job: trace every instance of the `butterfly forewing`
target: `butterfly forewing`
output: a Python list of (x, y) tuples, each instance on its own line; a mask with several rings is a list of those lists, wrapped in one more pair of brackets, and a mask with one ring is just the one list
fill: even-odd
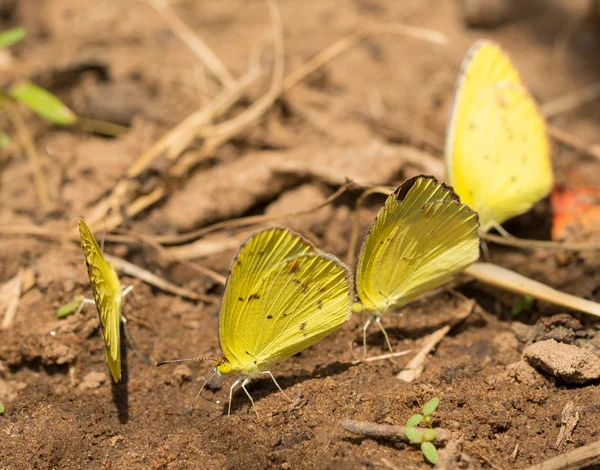
[(106, 261), (98, 244), (86, 223), (80, 218), (79, 224), (81, 243), (84, 250), (89, 277), (101, 325), (102, 334), (105, 344), (107, 361), (114, 381), (118, 382), (121, 377), (120, 332), (121, 301), (122, 302), (120, 282), (112, 264)]

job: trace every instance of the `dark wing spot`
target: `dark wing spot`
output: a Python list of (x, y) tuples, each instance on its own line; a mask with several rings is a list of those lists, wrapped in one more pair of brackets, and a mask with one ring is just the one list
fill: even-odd
[(301, 283), (301, 281), (300, 280), (295, 278), (295, 279), (292, 280), (293, 283), (297, 285), (300, 285)]
[(323, 302), (320, 298), (317, 303), (317, 306), (319, 310), (322, 310), (323, 308)]
[(274, 317), (272, 315), (268, 315), (267, 318), (267, 319), (271, 319)]
[(244, 300), (244, 298), (242, 297), (238, 297), (238, 300), (243, 302)]
[(302, 287), (301, 291), (303, 295), (306, 295), (309, 291), (309, 285), (308, 281), (304, 281), (306, 282), (302, 283)]
[(300, 265), (298, 260), (296, 259), (288, 262), (287, 261), (286, 267), (287, 271), (293, 274), (298, 272), (300, 269)]
[(251, 294), (248, 298), (248, 301), (251, 301), (256, 299), (256, 300), (260, 299), (260, 295), (257, 293), (253, 293), (255, 294)]
[(305, 330), (305, 328), (307, 324), (306, 320), (305, 322), (302, 322), (299, 328), (301, 331)]

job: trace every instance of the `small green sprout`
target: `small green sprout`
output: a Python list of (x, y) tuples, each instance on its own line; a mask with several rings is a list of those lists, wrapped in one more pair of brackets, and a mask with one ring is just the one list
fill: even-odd
[(0, 32), (0, 48), (8, 47), (17, 43), (21, 41), (25, 37), (26, 33), (26, 29), (18, 27), (20, 28), (15, 28), (7, 30)]
[[(424, 405), (422, 414), (415, 414), (408, 419), (405, 425), (405, 437), (412, 443), (419, 444), (422, 452), (427, 461), (434, 465), (439, 461), (439, 456), (433, 442), (436, 436), (436, 432), (431, 426), (431, 416), (437, 408), (440, 402), (439, 398), (435, 397), (429, 401)], [(426, 423), (429, 428), (424, 430), (415, 427), (422, 423)]]
[(5, 410), (5, 409), (4, 405), (0, 402), (0, 415), (4, 414)]
[(512, 306), (511, 310), (511, 314), (514, 318), (524, 312), (526, 312), (532, 309), (535, 299), (531, 295), (526, 295), (518, 301)]
[(11, 137), (5, 132), (4, 131), (0, 129), (0, 150), (4, 150), (8, 148), (11, 145), (12, 141)]
[[(78, 120), (77, 116), (57, 97), (49, 91), (27, 80), (23, 80), (15, 83), (7, 89), (0, 88), (0, 110), (4, 110), (16, 128), (23, 127), (16, 104), (21, 104), (48, 121), (55, 124), (65, 126), (71, 126), (76, 124)], [(23, 27), (0, 31), (0, 48), (5, 48), (21, 41), (26, 35), (26, 31)], [(10, 138), (4, 130), (0, 130), (0, 149), (6, 149), (11, 142)]]
[(57, 309), (56, 314), (57, 318), (61, 319), (66, 317), (74, 313), (80, 305), (82, 300), (81, 296), (75, 296), (72, 303), (66, 304), (62, 306)]

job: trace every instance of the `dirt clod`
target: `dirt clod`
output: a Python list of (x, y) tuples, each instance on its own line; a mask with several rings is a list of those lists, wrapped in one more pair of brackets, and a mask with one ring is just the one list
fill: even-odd
[(80, 392), (82, 392), (99, 388), (102, 385), (108, 380), (108, 375), (104, 372), (92, 371), (85, 375), (82, 381), (77, 388)]
[(600, 359), (590, 352), (576, 346), (559, 343), (553, 339), (538, 342), (526, 347), (523, 353), (523, 357), (533, 366), (545, 372), (566, 382), (582, 384), (595, 380), (600, 379)]

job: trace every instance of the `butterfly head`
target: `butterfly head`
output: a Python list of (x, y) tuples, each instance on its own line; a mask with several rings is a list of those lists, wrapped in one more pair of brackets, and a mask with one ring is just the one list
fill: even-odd
[(218, 357), (215, 361), (214, 367), (216, 371), (217, 371), (219, 375), (228, 375), (232, 373), (233, 371), (233, 367), (229, 361), (224, 357)]

